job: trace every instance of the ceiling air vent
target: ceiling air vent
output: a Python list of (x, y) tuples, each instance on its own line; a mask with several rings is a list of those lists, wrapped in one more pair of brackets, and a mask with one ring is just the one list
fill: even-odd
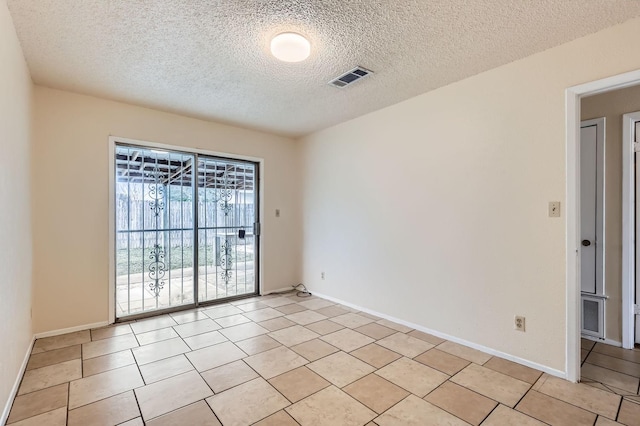
[(343, 88), (373, 73), (374, 72), (361, 67), (357, 67), (353, 69), (336, 78), (329, 82), (329, 84), (335, 87), (339, 88)]

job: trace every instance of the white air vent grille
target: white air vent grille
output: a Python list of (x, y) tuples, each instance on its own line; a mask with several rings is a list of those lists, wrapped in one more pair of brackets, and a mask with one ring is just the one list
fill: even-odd
[(600, 298), (590, 297), (583, 295), (582, 296), (582, 334), (599, 338), (604, 338), (603, 319), (604, 321), (604, 300)]
[(372, 71), (358, 66), (357, 67), (330, 81), (329, 84), (335, 87), (339, 88), (343, 88), (373, 73)]

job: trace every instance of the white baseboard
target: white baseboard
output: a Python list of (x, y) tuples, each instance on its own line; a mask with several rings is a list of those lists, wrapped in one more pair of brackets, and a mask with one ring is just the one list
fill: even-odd
[(8, 419), (12, 406), (14, 400), (17, 394), (24, 374), (28, 363), (35, 340), (35, 336), (33, 336), (30, 343), (27, 348), (23, 362), (20, 368), (17, 376), (8, 398), (5, 404), (2, 414), (0, 418), (0, 425), (5, 425)]
[(581, 338), (609, 345), (618, 347), (622, 347), (622, 342), (610, 339), (602, 339), (597, 337), (585, 335), (581, 335)]
[(314, 295), (361, 311), (373, 315), (386, 319), (438, 337), (472, 348), (491, 355), (500, 357), (519, 364), (542, 371), (556, 377), (566, 379), (566, 373), (562, 371), (506, 353), (453, 336), (416, 324), (382, 313), (344, 301), (340, 299), (318, 293), (314, 291), (310, 290)]
[(103, 321), (95, 323), (88, 324), (61, 329), (48, 331), (35, 334), (35, 339), (45, 338), (74, 332), (79, 331), (102, 327), (109, 325), (108, 321)]

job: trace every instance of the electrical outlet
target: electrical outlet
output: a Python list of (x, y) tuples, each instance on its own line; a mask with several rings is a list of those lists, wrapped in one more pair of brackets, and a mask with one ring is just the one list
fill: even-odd
[(548, 211), (549, 217), (560, 217), (560, 201), (550, 201), (549, 204)]
[(525, 317), (523, 316), (515, 316), (514, 324), (514, 328), (515, 330), (524, 332), (525, 330)]
[(325, 272), (321, 272), (321, 279), (324, 280), (325, 278)]

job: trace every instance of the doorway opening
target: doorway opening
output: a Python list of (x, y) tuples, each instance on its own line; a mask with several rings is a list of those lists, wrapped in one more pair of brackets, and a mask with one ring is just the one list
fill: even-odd
[(115, 141), (114, 150), (114, 236), (115, 292), (114, 296), (115, 320), (129, 320), (237, 298), (253, 296), (259, 294), (259, 174), (259, 163), (192, 152), (145, 146)]

